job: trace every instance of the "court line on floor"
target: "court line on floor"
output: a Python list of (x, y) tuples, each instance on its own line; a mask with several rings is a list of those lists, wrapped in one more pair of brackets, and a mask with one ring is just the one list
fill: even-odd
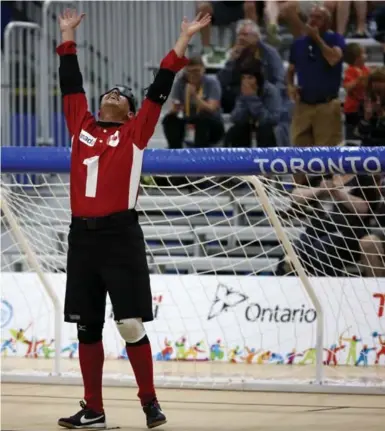
[[(292, 408), (296, 407), (303, 408), (315, 408), (305, 411), (318, 411), (340, 409), (349, 409), (372, 410), (379, 410), (383, 411), (384, 407), (370, 406), (348, 406), (344, 405), (338, 406), (326, 406), (317, 404), (313, 405), (305, 404), (259, 403), (229, 402), (225, 401), (221, 402), (215, 401), (194, 401), (188, 400), (184, 401), (180, 400), (163, 400), (161, 404), (191, 404), (189, 405), (197, 404), (224, 405), (233, 406), (266, 407), (283, 407)], [(3, 396), (19, 398), (40, 398), (57, 399), (76, 400), (79, 398), (74, 396), (44, 395), (9, 394), (3, 393), (0, 395)], [(116, 398), (104, 397), (104, 401), (119, 401), (138, 402), (138, 398)]]

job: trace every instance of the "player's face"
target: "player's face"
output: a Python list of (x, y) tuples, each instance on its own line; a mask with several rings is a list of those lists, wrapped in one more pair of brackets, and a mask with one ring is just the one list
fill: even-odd
[(121, 95), (117, 89), (115, 89), (110, 92), (104, 95), (101, 102), (100, 108), (101, 112), (108, 110), (113, 110), (116, 114), (117, 119), (120, 120), (129, 118), (130, 108), (128, 100), (126, 97)]

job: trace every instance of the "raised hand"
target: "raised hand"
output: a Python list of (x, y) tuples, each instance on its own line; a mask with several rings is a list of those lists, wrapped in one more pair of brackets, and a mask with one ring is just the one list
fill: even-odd
[(59, 20), (60, 30), (63, 32), (76, 29), (84, 17), (85, 15), (84, 13), (80, 14), (77, 13), (76, 10), (67, 9), (59, 16)]
[(181, 30), (182, 34), (190, 38), (195, 34), (208, 25), (211, 21), (211, 16), (212, 15), (208, 14), (203, 15), (202, 13), (198, 13), (198, 14), (193, 21), (189, 22), (187, 18), (185, 16), (184, 18), (181, 25)]

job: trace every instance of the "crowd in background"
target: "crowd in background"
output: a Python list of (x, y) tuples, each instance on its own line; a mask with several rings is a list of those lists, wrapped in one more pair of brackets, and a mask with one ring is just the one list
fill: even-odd
[[(235, 41), (227, 53), (211, 45), (211, 28), (206, 28), (201, 34), (202, 48), (201, 56), (193, 56), (174, 86), (171, 109), (162, 121), (169, 148), (180, 148), (186, 144), (199, 147), (217, 146), (236, 147), (314, 147), (347, 145), (381, 146), (385, 140), (385, 67), (370, 68), (366, 64), (366, 54), (360, 40), (371, 37), (384, 44), (385, 2), (349, 1), (302, 1), (228, 2), (198, 2), (198, 10), (203, 13), (210, 12), (213, 17), (213, 25), (230, 25), (235, 21)], [(385, 276), (384, 193), (383, 177), (368, 175), (331, 175), (308, 178), (304, 175), (294, 175), (295, 187), (291, 194), (293, 199), (292, 214), (301, 218), (307, 216), (306, 229), (294, 246), (308, 272), (315, 275), (344, 276), (347, 266), (354, 264), (361, 265), (365, 276)], [(293, 37), (286, 66), (278, 50), (280, 43), (278, 24), (286, 25)], [(278, 274), (289, 273), (291, 269), (287, 258), (283, 258), (277, 270)], [(223, 65), (213, 73), (206, 73), (205, 69), (212, 69), (212, 63), (222, 61), (224, 57)], [(376, 21), (377, 31), (369, 35), (370, 19)], [(348, 37), (356, 39), (350, 43)]]
[[(162, 124), (170, 148), (179, 148), (187, 144), (203, 147), (216, 145), (229, 147), (246, 146), (270, 147), (279, 146), (329, 146), (340, 145), (344, 138), (358, 140), (364, 145), (378, 145), (383, 136), (381, 99), (385, 102), (385, 69), (380, 67), (372, 70), (365, 65), (365, 50), (358, 40), (372, 37), (384, 43), (385, 27), (385, 2), (350, 1), (263, 1), (229, 1), (197, 2), (197, 11), (212, 13), (214, 26), (235, 26), (234, 44), (227, 51), (211, 44), (212, 27), (205, 28), (201, 35), (202, 53), (193, 56), (175, 85), (172, 97), (172, 108)], [(285, 26), (294, 38), (289, 50), (287, 65), (278, 49), (280, 44), (279, 26)], [(369, 33), (372, 23), (376, 22), (376, 32)], [(213, 64), (222, 62), (221, 66), (212, 72)], [(345, 36), (356, 39), (353, 43), (347, 43)], [(342, 90), (345, 95), (344, 100), (340, 99)]]

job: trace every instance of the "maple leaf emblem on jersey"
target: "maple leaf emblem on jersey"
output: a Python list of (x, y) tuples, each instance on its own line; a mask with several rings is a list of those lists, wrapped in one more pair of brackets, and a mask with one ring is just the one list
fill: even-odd
[(221, 283), (219, 283), (217, 287), (214, 300), (210, 308), (208, 316), (208, 321), (218, 316), (222, 313), (227, 311), (230, 308), (232, 308), (247, 300), (248, 296), (242, 293), (237, 291), (232, 288)]

